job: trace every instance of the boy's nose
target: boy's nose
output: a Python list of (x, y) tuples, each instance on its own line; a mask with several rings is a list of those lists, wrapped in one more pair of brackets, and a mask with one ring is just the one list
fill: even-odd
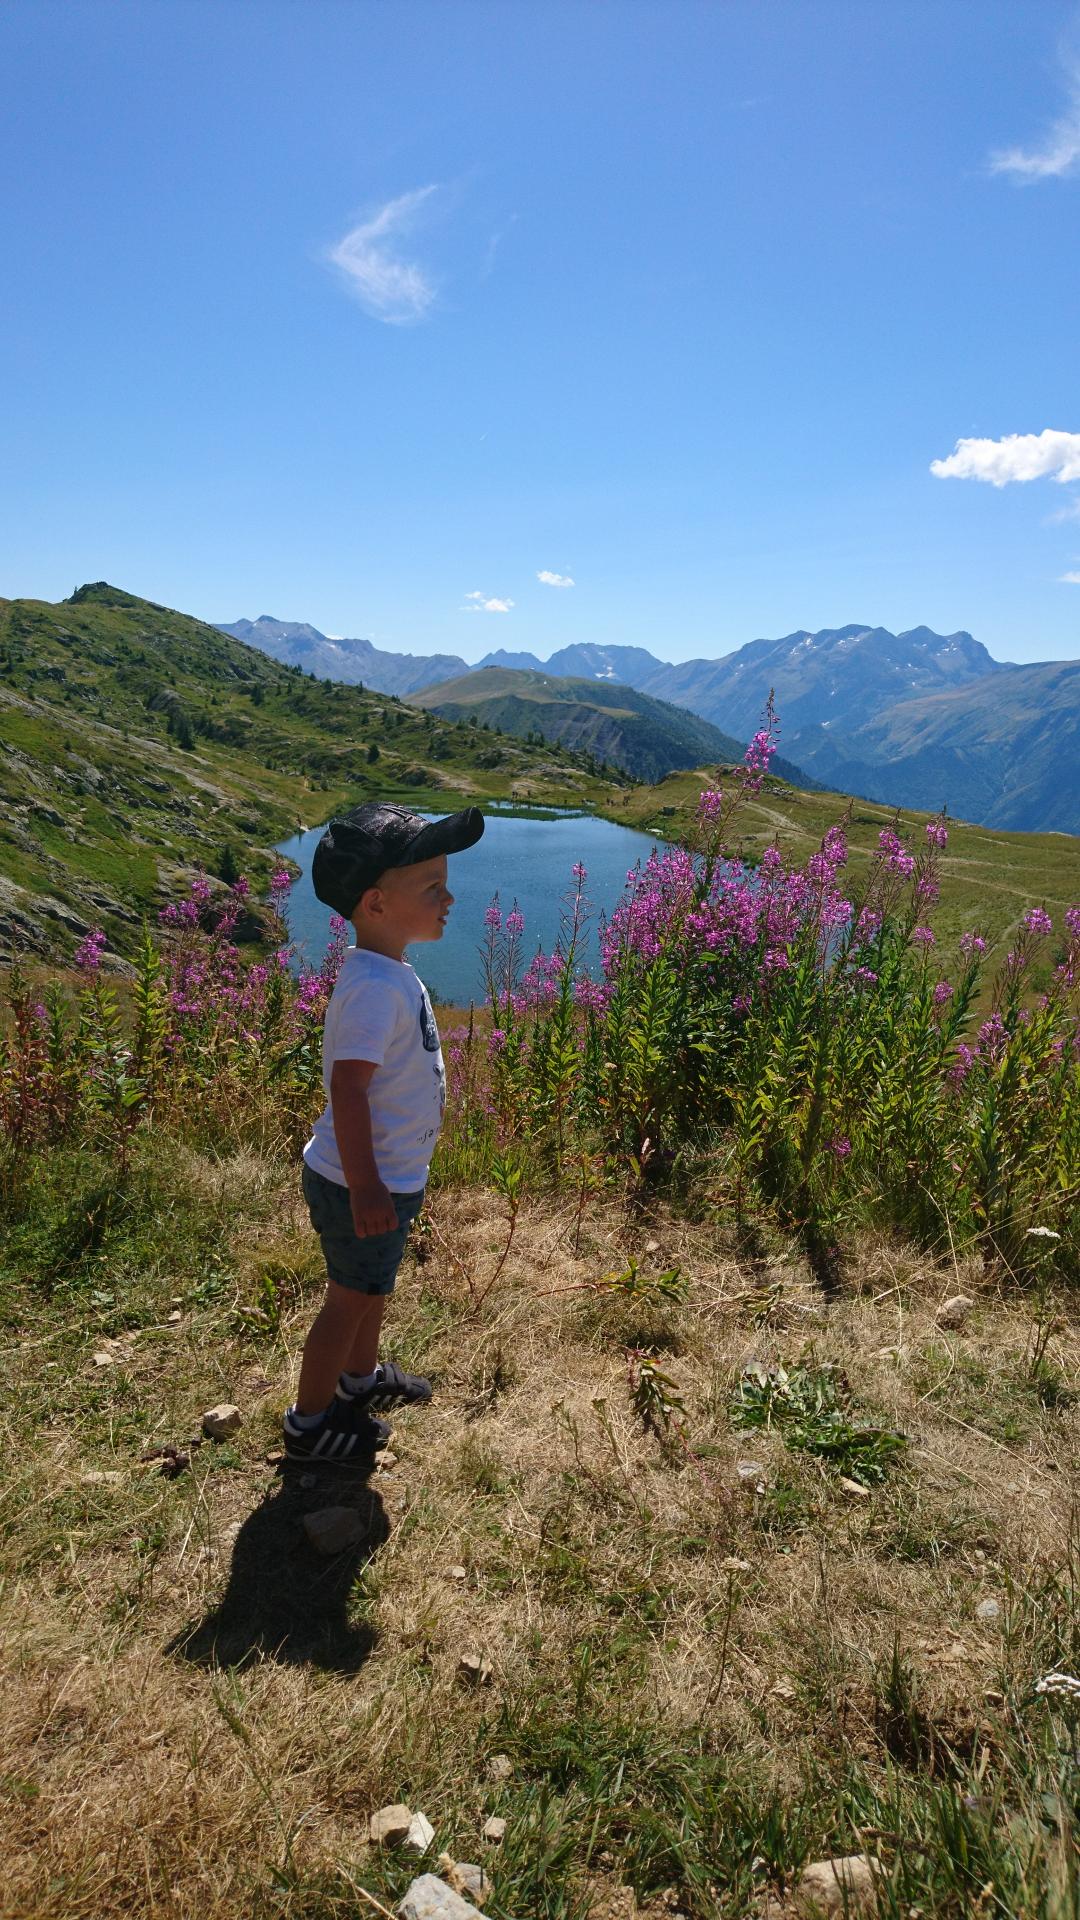
[(443, 902), (448, 907), (454, 903), (454, 896), (450, 893), (448, 889), (443, 889)]

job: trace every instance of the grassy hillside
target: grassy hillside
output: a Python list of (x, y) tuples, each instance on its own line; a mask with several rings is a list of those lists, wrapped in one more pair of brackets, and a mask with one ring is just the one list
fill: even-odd
[(647, 781), (658, 779), (674, 767), (695, 766), (741, 754), (741, 744), (706, 721), (624, 685), (563, 677), (541, 672), (487, 666), (409, 697), (412, 703), (455, 720), (484, 720), (519, 738), (544, 736)]
[(600, 786), (571, 753), (453, 724), (355, 687), (315, 681), (194, 619), (99, 582), (61, 604), (0, 600), (0, 951), (69, 951), (75, 935), (97, 921), (120, 949), (129, 946), (142, 915), (175, 893), (193, 863), (227, 875), (234, 863), (257, 876), (268, 868), (273, 842), (347, 804), (378, 795), (443, 808), (517, 794), (539, 800), (591, 802)]
[[(940, 938), (951, 941), (968, 928), (980, 927), (996, 941), (1008, 942), (1023, 912), (1034, 903), (1048, 907), (1057, 925), (1065, 908), (1080, 902), (1080, 838), (1056, 833), (1011, 833), (961, 822), (951, 822), (948, 849), (942, 860), (943, 896), (930, 917)], [(895, 819), (895, 808), (826, 791), (806, 791), (770, 780), (768, 790), (748, 800), (738, 818), (738, 830), (748, 854), (755, 857), (776, 837), (786, 859), (800, 863), (813, 851), (828, 828), (852, 808), (849, 840), (853, 872), (858, 872), (877, 843), (879, 833)], [(672, 773), (663, 782), (622, 794), (609, 792), (599, 811), (621, 824), (673, 835), (689, 820), (704, 781), (701, 771)], [(929, 814), (904, 809), (901, 820), (917, 841)]]

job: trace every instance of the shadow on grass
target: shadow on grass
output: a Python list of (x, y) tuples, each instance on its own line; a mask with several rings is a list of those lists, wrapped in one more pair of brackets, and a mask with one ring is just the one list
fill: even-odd
[[(373, 1629), (349, 1619), (349, 1604), (358, 1575), (389, 1535), (389, 1524), (379, 1495), (359, 1476), (321, 1476), (317, 1488), (301, 1488), (299, 1473), (287, 1472), (281, 1483), (243, 1523), (235, 1539), (227, 1588), (219, 1606), (170, 1640), (166, 1650), (203, 1666), (240, 1666), (259, 1659), (290, 1665), (308, 1665), (339, 1673), (356, 1673), (371, 1654), (378, 1639)], [(353, 1508), (364, 1528), (356, 1543), (327, 1558), (310, 1545), (301, 1525), (305, 1515), (328, 1506)]]

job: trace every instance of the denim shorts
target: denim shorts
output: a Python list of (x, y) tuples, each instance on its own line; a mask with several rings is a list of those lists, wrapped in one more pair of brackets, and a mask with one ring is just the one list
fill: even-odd
[(426, 1190), (406, 1194), (392, 1193), (390, 1197), (397, 1213), (398, 1227), (393, 1231), (361, 1237), (354, 1230), (348, 1188), (323, 1176), (305, 1163), (302, 1174), (302, 1189), (313, 1226), (320, 1239), (329, 1279), (343, 1287), (369, 1295), (387, 1295), (392, 1292), (411, 1226), (422, 1208)]

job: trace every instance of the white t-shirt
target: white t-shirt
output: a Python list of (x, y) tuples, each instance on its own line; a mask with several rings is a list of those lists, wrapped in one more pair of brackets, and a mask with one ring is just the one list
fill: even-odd
[(336, 1140), (329, 1097), (332, 1068), (337, 1060), (365, 1060), (376, 1064), (368, 1089), (374, 1153), (378, 1174), (390, 1192), (417, 1193), (425, 1184), (445, 1105), (445, 1072), (436, 1023), (425, 987), (409, 964), (355, 946), (347, 951), (326, 1011), (323, 1050), (323, 1082), (328, 1102), (303, 1153), (307, 1164), (326, 1178), (347, 1185)]

